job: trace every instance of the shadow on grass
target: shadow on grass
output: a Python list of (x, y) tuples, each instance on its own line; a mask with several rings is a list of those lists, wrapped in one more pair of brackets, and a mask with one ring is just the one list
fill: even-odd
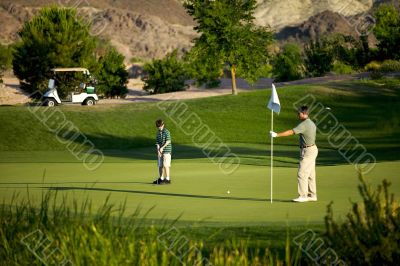
[[(270, 165), (270, 155), (269, 144), (226, 143), (223, 148), (211, 145), (205, 148), (201, 148), (197, 147), (193, 144), (173, 144), (173, 159), (207, 159), (218, 164), (222, 157), (228, 152), (233, 156), (240, 158), (240, 164), (244, 165), (265, 166)], [(106, 134), (94, 135), (85, 135), (94, 145), (97, 148), (107, 157), (126, 159), (151, 160), (156, 160), (156, 153), (154, 143), (154, 139), (143, 137), (123, 137)], [(275, 166), (282, 167), (298, 167), (299, 151), (296, 139), (292, 145), (284, 144), (276, 145), (274, 152), (274, 158)], [(327, 166), (342, 164), (347, 163), (334, 149), (320, 148), (317, 164)], [(77, 145), (84, 143), (84, 139), (75, 137), (74, 141)], [(64, 139), (68, 139), (67, 135)]]
[(113, 182), (115, 181), (109, 182), (79, 182), (73, 181), (75, 182), (0, 182), (0, 185), (50, 185), (69, 184), (88, 184), (92, 185), (101, 184), (150, 184), (147, 182), (137, 182), (133, 181), (129, 182)]
[[(135, 194), (154, 195), (160, 196), (177, 197), (189, 198), (210, 199), (225, 200), (246, 201), (270, 202), (270, 199), (264, 198), (236, 197), (221, 196), (203, 195), (195, 195), (189, 194), (175, 193), (157, 192), (151, 191), (129, 190), (116, 189), (100, 188), (78, 187), (43, 187), (41, 188), (58, 191), (75, 190), (84, 190), (93, 191), (112, 192), (131, 193)], [(291, 200), (275, 199), (273, 200), (279, 202), (292, 202)]]

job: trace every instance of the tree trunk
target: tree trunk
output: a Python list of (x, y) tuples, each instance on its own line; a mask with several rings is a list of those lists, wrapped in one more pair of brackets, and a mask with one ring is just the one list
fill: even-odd
[(237, 95), (236, 80), (236, 67), (234, 66), (232, 66), (231, 69), (232, 89), (232, 95)]

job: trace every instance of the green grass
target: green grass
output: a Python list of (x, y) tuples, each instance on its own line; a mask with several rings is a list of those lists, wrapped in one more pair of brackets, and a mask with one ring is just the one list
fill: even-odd
[[(216, 164), (206, 157), (201, 149), (193, 144), (192, 135), (187, 135), (157, 107), (157, 103), (138, 103), (105, 106), (99, 105), (90, 108), (79, 106), (61, 106), (56, 109), (38, 108), (37, 112), (59, 110), (77, 127), (72, 131), (83, 133), (106, 156), (103, 164), (94, 171), (88, 171), (83, 164), (67, 151), (66, 145), (59, 142), (54, 133), (50, 131), (24, 106), (0, 106), (0, 193), (5, 207), (11, 204), (13, 193), (19, 193), (17, 202), (21, 202), (29, 196), (30, 202), (39, 204), (45, 192), (57, 192), (59, 202), (67, 196), (66, 206), (73, 207), (75, 203), (90, 199), (94, 209), (102, 206), (109, 195), (109, 203), (119, 205), (126, 200), (126, 212), (131, 213), (140, 208), (144, 211), (151, 210), (144, 221), (146, 225), (159, 225), (178, 218), (177, 226), (192, 239), (201, 241), (209, 250), (228, 239), (245, 240), (251, 241), (245, 246), (253, 249), (269, 247), (284, 255), (287, 225), (293, 237), (309, 228), (321, 232), (327, 205), (333, 201), (334, 217), (342, 220), (351, 207), (351, 201), (359, 201), (357, 173), (355, 167), (351, 165), (329, 144), (327, 135), (318, 134), (317, 141), (320, 153), (317, 162), (318, 202), (297, 205), (289, 201), (297, 195), (298, 137), (281, 138), (275, 140), (274, 203), (270, 204), (269, 161), (269, 141), (270, 113), (265, 106), (270, 94), (268, 89), (234, 95), (178, 102), (187, 105), (189, 113), (195, 113), (240, 159), (238, 170), (226, 176)], [(399, 102), (400, 87), (397, 80), (339, 82), (304, 86), (291, 86), (278, 89), (282, 107), (281, 115), (275, 117), (275, 131), (281, 131), (293, 127), (298, 123), (292, 104), (310, 92), (325, 106), (329, 106), (333, 115), (357, 138), (378, 161), (374, 169), (365, 176), (369, 183), (378, 184), (385, 178), (392, 183), (392, 190), (398, 197), (400, 190), (398, 151), (400, 147)], [(155, 186), (150, 184), (157, 175), (154, 146), (155, 130), (154, 121), (161, 117), (165, 119), (173, 137), (174, 148), (171, 186)], [(316, 121), (322, 118), (311, 115)], [(100, 245), (108, 246), (107, 240)], [(83, 142), (80, 137), (75, 144)]]
[[(292, 104), (304, 96), (310, 93), (316, 97), (317, 101), (332, 108), (331, 112), (360, 142), (373, 151), (379, 161), (398, 159), (394, 150), (399, 147), (399, 89), (398, 80), (391, 81), (385, 80), (376, 82), (370, 81), (360, 81), (332, 83), (317, 85), (306, 85), (285, 87), (278, 90), (282, 106), (282, 113), (275, 118), (275, 127), (277, 131), (288, 129), (296, 125), (298, 121), (293, 112)], [(72, 123), (100, 149), (106, 149), (131, 150), (135, 148), (153, 146), (155, 133), (154, 121), (161, 116), (166, 119), (168, 128), (172, 131), (174, 144), (193, 146), (191, 136), (185, 134), (157, 107), (157, 103), (136, 103), (116, 106), (103, 106), (99, 105), (92, 108), (77, 106), (66, 106), (58, 107)], [(270, 113), (265, 107), (270, 94), (270, 90), (261, 90), (256, 92), (244, 93), (237, 96), (225, 96), (185, 101), (189, 108), (189, 113), (196, 113), (201, 119), (204, 124), (208, 125), (213, 132), (226, 143), (246, 143), (267, 144), (269, 140), (267, 134), (270, 127)], [(0, 123), (3, 129), (0, 133), (0, 151), (65, 150), (65, 145), (59, 143), (53, 134), (30, 113), (26, 107), (7, 107), (0, 107)], [(319, 134), (318, 143), (320, 147), (330, 148), (326, 136)], [(279, 139), (277, 144), (298, 145), (295, 138)]]
[[(57, 202), (58, 193), (47, 192), (42, 195), (40, 203), (36, 204), (28, 199), (19, 202), (18, 196), (13, 195), (13, 203), (9, 205), (0, 205), (0, 265), (50, 264), (63, 265), (68, 261), (76, 265), (211, 265), (272, 265), (300, 265), (300, 261), (307, 262), (306, 258), (290, 241), (290, 234), (294, 232), (301, 233), (305, 228), (294, 228), (293, 230), (278, 228), (267, 233), (257, 228), (233, 228), (222, 230), (218, 230), (214, 228), (204, 228), (200, 230), (176, 228), (175, 222), (161, 221), (157, 226), (144, 226), (146, 214), (138, 208), (131, 213), (126, 210), (127, 203), (123, 202), (116, 205), (109, 202), (107, 197), (104, 203), (95, 210), (90, 200), (86, 200), (79, 204), (75, 198), (71, 208), (66, 203), (68, 199), (64, 195), (61, 202)], [(271, 237), (282, 233), (286, 235), (286, 242), (275, 241), (270, 245), (273, 249), (266, 248), (263, 237), (267, 236)], [(261, 233), (260, 240), (255, 241), (248, 237), (248, 233), (255, 234)]]
[[(296, 167), (275, 167), (274, 194), (275, 202), (270, 204), (269, 166), (242, 165), (231, 175), (222, 174), (217, 164), (196, 159), (182, 159), (174, 161), (172, 170), (173, 186), (155, 186), (149, 183), (155, 178), (157, 169), (154, 162), (133, 160), (117, 162), (115, 158), (107, 158), (102, 166), (95, 171), (89, 171), (80, 163), (65, 162), (43, 163), (0, 163), (0, 170), (2, 174), (0, 187), (1, 195), (8, 201), (15, 190), (25, 195), (28, 187), (30, 196), (39, 200), (43, 191), (54, 190), (71, 198), (81, 199), (88, 196), (94, 201), (94, 205), (102, 204), (104, 198), (111, 194), (111, 202), (116, 203), (127, 200), (129, 212), (140, 206), (145, 209), (154, 208), (148, 217), (156, 220), (162, 218), (174, 219), (181, 215), (180, 221), (202, 225), (244, 226), (249, 225), (272, 225), (287, 222), (291, 225), (322, 223), (327, 204), (333, 200), (336, 215), (341, 216), (351, 207), (349, 199), (358, 200), (357, 189), (357, 174), (353, 165), (321, 166), (317, 168), (319, 202), (304, 204), (294, 204), (289, 201), (297, 195)], [(368, 180), (374, 183), (386, 178), (392, 183), (396, 194), (400, 192), (400, 181), (397, 177), (400, 166), (397, 162), (378, 163), (373, 171), (368, 174)], [(53, 159), (56, 159), (57, 153), (50, 153)]]
[[(156, 206), (149, 217), (157, 219), (165, 215), (172, 219), (182, 214), (182, 221), (237, 225), (279, 223), (286, 221), (293, 223), (321, 223), (327, 204), (333, 200), (337, 206), (337, 216), (345, 213), (349, 206), (349, 198), (357, 199), (356, 186), (356, 171), (328, 142), (327, 135), (318, 134), (317, 141), (320, 150), (318, 160), (319, 202), (299, 206), (286, 201), (296, 196), (296, 174), (298, 159), (298, 137), (280, 138), (275, 141), (275, 204), (269, 204), (269, 141), (268, 136), (270, 113), (265, 107), (270, 90), (260, 90), (254, 92), (242, 93), (237, 96), (225, 96), (169, 103), (168, 110), (183, 104), (188, 107), (188, 114), (195, 113), (240, 159), (240, 166), (232, 175), (225, 175), (216, 164), (206, 157), (203, 151), (192, 143), (192, 138), (166, 116), (156, 103), (141, 103), (105, 106), (100, 105), (90, 108), (79, 106), (63, 106), (52, 109), (41, 107), (34, 110), (38, 113), (59, 110), (77, 127), (72, 131), (82, 132), (105, 156), (105, 162), (95, 171), (88, 171), (81, 162), (66, 151), (66, 145), (59, 142), (54, 133), (49, 130), (24, 106), (0, 107), (0, 153), (1, 193), (7, 201), (14, 190), (25, 191), (28, 185), (31, 195), (40, 195), (43, 190), (53, 189), (79, 198), (87, 194), (98, 202), (111, 193), (111, 200), (117, 202), (127, 199), (131, 210), (140, 205), (146, 208)], [(399, 83), (395, 78), (376, 81), (363, 80), (312, 85), (292, 86), (278, 89), (282, 107), (281, 115), (275, 117), (275, 129), (279, 131), (291, 128), (298, 123), (292, 104), (310, 93), (325, 106), (329, 106), (333, 115), (368, 149), (377, 159), (379, 163), (370, 175), (371, 180), (386, 178), (397, 184), (399, 136)], [(168, 187), (156, 187), (149, 184), (157, 175), (154, 156), (155, 119), (164, 117), (173, 136), (174, 158), (172, 170), (173, 185)], [(180, 119), (176, 113), (173, 119)], [(41, 179), (45, 170), (45, 180)], [(83, 142), (81, 137), (76, 142)]]

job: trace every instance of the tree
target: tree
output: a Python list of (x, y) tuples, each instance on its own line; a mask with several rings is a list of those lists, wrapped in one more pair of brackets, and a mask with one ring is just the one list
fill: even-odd
[(377, 38), (379, 51), (380, 51), (381, 59), (400, 59), (400, 16), (399, 12), (394, 5), (390, 5), (382, 4), (375, 13), (376, 24), (373, 30), (376, 38)]
[(295, 44), (287, 43), (283, 48), (282, 52), (279, 53), (274, 61), (273, 66), (273, 72), (275, 77), (277, 81), (287, 81), (300, 79), (304, 77), (305, 69), (302, 56), (301, 50), (299, 46)]
[(128, 92), (127, 86), (126, 85), (128, 81), (128, 73), (125, 68), (124, 61), (124, 56), (120, 54), (113, 48), (109, 48), (105, 55), (100, 58), (98, 67), (96, 73), (96, 77), (99, 81), (97, 86), (98, 92), (106, 97), (125, 97)]
[(257, 78), (255, 74), (259, 68), (267, 64), (269, 59), (267, 47), (272, 41), (273, 37), (272, 33), (269, 27), (258, 27), (254, 25), (254, 13), (257, 2), (256, 0), (186, 0), (184, 4), (188, 14), (192, 16), (197, 23), (195, 30), (202, 34), (195, 41), (194, 49), (198, 55), (197, 60), (210, 63), (213, 69), (215, 67), (222, 70), (225, 64), (229, 66), (232, 78), (232, 94), (237, 94), (236, 85), (236, 73), (239, 70), (243, 77), (248, 80), (253, 81)]
[(204, 49), (200, 45), (196, 45), (184, 56), (184, 60), (186, 63), (186, 68), (190, 77), (196, 80), (198, 85), (200, 86), (204, 84), (208, 87), (216, 87), (220, 84), (219, 78), (224, 74), (222, 68), (224, 64), (222, 58), (216, 49)]
[(333, 53), (331, 49), (325, 40), (317, 40), (315, 41), (311, 40), (305, 47), (304, 51), (306, 56), (305, 60), (305, 64), (307, 69), (308, 75), (315, 77), (321, 76), (328, 72), (332, 70), (333, 66), (333, 61), (334, 57)]
[(47, 87), (47, 81), (51, 76), (50, 69), (57, 67), (85, 67), (90, 69), (96, 62), (94, 54), (94, 50), (96, 46), (96, 39), (89, 34), (89, 26), (80, 20), (75, 9), (51, 7), (49, 8), (43, 8), (32, 20), (25, 23), (19, 34), (21, 38), (21, 42), (16, 45), (14, 53), (13, 65), (14, 73), (20, 80), (21, 88), (28, 92), (32, 92), (37, 90), (44, 91)]
[(188, 77), (188, 75), (183, 62), (177, 58), (177, 50), (169, 54), (163, 59), (156, 59), (144, 65), (144, 71), (147, 72), (147, 76), (144, 80), (145, 84), (144, 89), (152, 94), (172, 92), (185, 90), (186, 86), (185, 81)]

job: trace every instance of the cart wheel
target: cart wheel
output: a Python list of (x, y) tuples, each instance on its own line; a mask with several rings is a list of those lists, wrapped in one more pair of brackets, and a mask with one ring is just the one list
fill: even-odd
[(50, 98), (49, 98), (45, 100), (44, 104), (45, 106), (54, 107), (56, 105), (56, 101), (54, 99)]
[(95, 105), (95, 101), (94, 98), (89, 98), (85, 100), (85, 105), (86, 105), (90, 106)]

